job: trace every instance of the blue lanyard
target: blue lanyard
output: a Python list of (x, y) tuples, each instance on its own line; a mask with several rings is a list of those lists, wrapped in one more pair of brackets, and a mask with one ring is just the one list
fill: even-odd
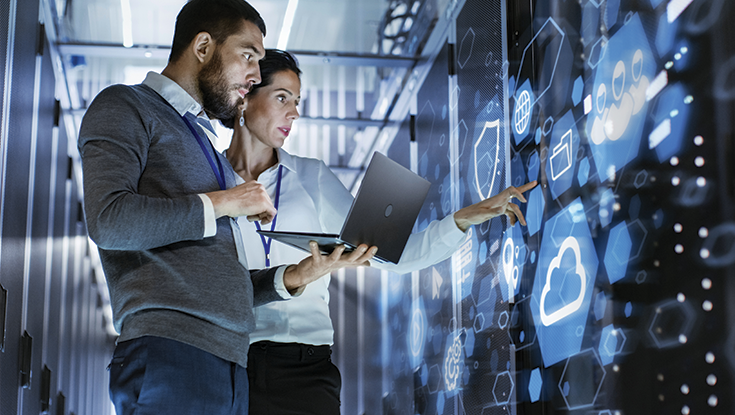
[[(270, 268), (270, 254), (272, 239), (268, 238), (259, 233), (266, 257), (266, 268)], [(276, 187), (275, 200), (274, 207), (278, 210), (279, 201), (280, 197), (280, 193), (282, 174), (282, 165), (279, 165), (278, 172), (278, 177)], [(271, 225), (271, 231), (275, 230), (277, 215), (273, 218)], [(256, 220), (255, 225), (258, 230), (261, 230), (260, 224)]]
[[(219, 158), (215, 157), (217, 163), (217, 167), (206, 147), (202, 138), (197, 132), (186, 117), (182, 116), (183, 119), (195, 137), (208, 161), (216, 177), (221, 190), (226, 190), (226, 185), (224, 177), (224, 171), (221, 163)], [(213, 152), (216, 153), (213, 147), (212, 148)], [(210, 147), (213, 145), (207, 140), (210, 144)]]

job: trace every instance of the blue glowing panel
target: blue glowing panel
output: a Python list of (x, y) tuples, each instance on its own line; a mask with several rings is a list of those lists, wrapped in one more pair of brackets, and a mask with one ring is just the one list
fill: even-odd
[(467, 235), (464, 241), (460, 246), (457, 252), (459, 259), (459, 268), (460, 276), (457, 282), (457, 290), (460, 294), (460, 298), (464, 298), (468, 296), (472, 293), (472, 288), (475, 278), (475, 273), (477, 266), (477, 260), (478, 240), (477, 233), (474, 227), (467, 230)]
[(545, 226), (532, 294), (535, 300), (531, 303), (541, 353), (545, 366), (547, 367), (579, 352), (599, 262), (588, 226), (584, 207), (578, 198), (548, 221)]
[(654, 149), (658, 158), (659, 162), (667, 161), (673, 156), (679, 154), (682, 148), (690, 114), (690, 106), (688, 100), (688, 95), (682, 84), (678, 83), (669, 86), (661, 93), (657, 99), (657, 105), (654, 111), (654, 117), (655, 125), (649, 136), (649, 148)]
[(602, 320), (603, 316), (604, 317), (607, 304), (607, 298), (604, 292), (599, 292), (595, 298), (594, 305), (594, 313), (596, 321)]
[(504, 156), (503, 147), (501, 138), (503, 134), (501, 122), (503, 114), (497, 95), (495, 96), (479, 112), (474, 123), (475, 127), (472, 137), (473, 139), (471, 161), (469, 172), (469, 182), (471, 199), (474, 204), (497, 193), (504, 188), (502, 181), (502, 170), (505, 165), (503, 160)]
[(426, 311), (424, 305), (423, 298), (419, 298), (417, 301), (413, 301), (412, 303), (409, 327), (406, 338), (408, 346), (410, 365), (411, 369), (417, 368), (423, 361), (424, 348), (427, 340), (428, 331)]
[(585, 45), (589, 44), (598, 36), (600, 13), (597, 5), (593, 2), (588, 2), (583, 9), (581, 35), (581, 40)]
[(669, 23), (668, 19), (666, 14), (662, 14), (658, 21), (657, 35), (655, 41), (655, 45), (659, 56), (666, 56), (672, 49), (675, 42), (675, 36), (678, 22)]
[(605, 3), (605, 24), (608, 29), (613, 27), (617, 21), (619, 10), (620, 4), (620, 0), (607, 0)]
[(577, 176), (579, 185), (580, 187), (584, 186), (587, 182), (589, 176), (590, 166), (589, 159), (585, 157), (581, 160), (579, 164), (579, 168)]
[(605, 265), (610, 283), (612, 284), (620, 280), (625, 276), (632, 246), (632, 242), (627, 225), (624, 221), (613, 227), (610, 232), (604, 260)]
[(527, 255), (527, 247), (523, 237), (523, 232), (519, 224), (507, 228), (503, 235), (501, 251), (502, 271), (503, 278), (500, 279), (500, 287), (504, 302), (516, 296), (520, 288), (520, 281), (523, 275), (523, 271)]
[(528, 387), (529, 394), (531, 402), (535, 402), (539, 400), (540, 396), (541, 390), (543, 383), (539, 368), (536, 368), (532, 371)]
[(584, 84), (583, 80), (581, 76), (580, 76), (575, 79), (573, 87), (572, 96), (572, 101), (574, 106), (576, 106), (580, 103), (582, 99), (582, 95), (584, 91)]
[(579, 147), (580, 138), (571, 111), (569, 111), (554, 124), (549, 145), (549, 157), (546, 166), (546, 175), (549, 182), (550, 189), (553, 199), (557, 199), (560, 195), (570, 188), (574, 178), (576, 158), (577, 151)]
[(528, 181), (538, 180), (538, 176), (540, 167), (540, 162), (538, 153), (535, 149), (531, 154), (528, 159)]
[(545, 208), (545, 199), (542, 188), (538, 187), (532, 189), (527, 199), (528, 201), (526, 217), (529, 235), (534, 235), (539, 231), (542, 223), (542, 218)]
[(523, 166), (523, 162), (519, 153), (515, 153), (511, 161), (511, 173), (512, 185), (517, 187), (522, 185), (527, 182), (526, 172)]
[(614, 211), (614, 205), (615, 201), (614, 194), (612, 190), (608, 188), (604, 190), (600, 196), (600, 199), (598, 212), (600, 223), (603, 228), (607, 227), (611, 222), (613, 217)]
[(461, 380), (465, 357), (460, 333), (453, 332), (448, 335), (446, 341), (446, 352), (444, 360), (443, 369), (444, 389), (447, 396), (453, 396), (457, 394), (461, 388)]
[(598, 349), (598, 353), (600, 357), (600, 360), (603, 365), (607, 365), (613, 362), (614, 356), (620, 353), (624, 347), (627, 339), (623, 331), (615, 328), (612, 324), (603, 328), (600, 338), (600, 341)]
[(516, 145), (520, 144), (526, 137), (530, 129), (534, 106), (536, 98), (533, 91), (529, 80), (526, 80), (516, 92), (514, 99), (515, 103), (512, 120), (512, 128), (514, 139)]
[(603, 58), (597, 67), (592, 95), (593, 107), (586, 124), (586, 130), (590, 143), (599, 178), (601, 182), (614, 177), (615, 173), (637, 156), (646, 116), (647, 101), (646, 91), (655, 73), (656, 64), (639, 16), (636, 14), (610, 38)]

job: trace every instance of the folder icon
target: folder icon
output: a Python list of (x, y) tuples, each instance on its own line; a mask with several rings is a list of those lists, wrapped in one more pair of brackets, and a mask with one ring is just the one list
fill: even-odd
[(556, 180), (570, 168), (572, 164), (572, 131), (570, 128), (562, 137), (560, 141), (552, 150), (552, 154), (550, 157), (550, 165), (552, 180)]

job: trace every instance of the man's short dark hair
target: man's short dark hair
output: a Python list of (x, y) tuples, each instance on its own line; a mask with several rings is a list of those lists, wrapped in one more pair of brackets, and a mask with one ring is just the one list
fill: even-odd
[(223, 42), (231, 35), (240, 29), (243, 20), (253, 23), (258, 27), (265, 37), (266, 31), (265, 23), (259, 13), (248, 3), (244, 0), (191, 0), (182, 8), (177, 17), (169, 62), (175, 62), (200, 32), (208, 32), (216, 42)]

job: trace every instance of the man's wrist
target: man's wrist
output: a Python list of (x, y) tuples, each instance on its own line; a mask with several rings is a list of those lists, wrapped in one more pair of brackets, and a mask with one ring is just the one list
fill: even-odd
[(299, 274), (297, 265), (290, 265), (286, 267), (283, 276), (283, 282), (286, 289), (291, 295), (295, 295), (299, 293), (302, 286), (301, 282), (302, 280)]

